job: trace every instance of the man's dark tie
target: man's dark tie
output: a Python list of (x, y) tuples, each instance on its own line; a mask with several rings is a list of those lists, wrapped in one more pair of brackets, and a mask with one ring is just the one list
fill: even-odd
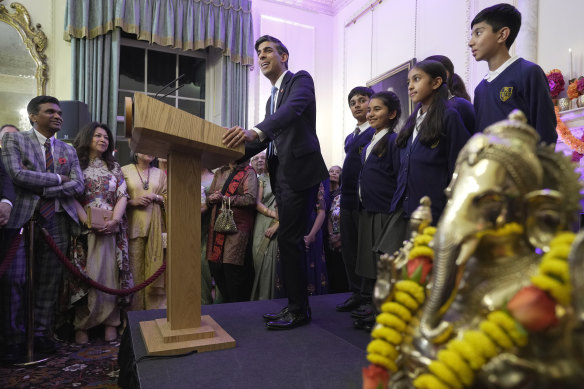
[[(39, 212), (42, 217), (46, 222), (50, 221), (53, 217), (55, 212), (55, 200), (50, 198), (48, 199), (42, 199), (40, 207)], [(51, 150), (51, 146), (50, 139), (47, 139), (45, 143), (44, 142), (46, 165), (46, 172), (54, 172), (54, 165), (53, 156)]]
[[(272, 86), (271, 92), (270, 111), (270, 115), (274, 113), (276, 108), (276, 94), (278, 90), (277, 86)], [(277, 155), (277, 154), (273, 140), (269, 142), (268, 147), (267, 156), (268, 158), (273, 155)]]
[(357, 137), (360, 133), (360, 128), (358, 127), (356, 127), (353, 133), (353, 139)]

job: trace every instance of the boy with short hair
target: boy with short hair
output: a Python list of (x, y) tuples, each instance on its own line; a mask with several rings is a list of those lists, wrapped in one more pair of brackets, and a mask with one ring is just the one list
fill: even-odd
[[(358, 86), (352, 89), (348, 96), (349, 107), (353, 116), (357, 122), (354, 131), (346, 137), (344, 146), (346, 155), (343, 165), (341, 178), (342, 186), (341, 190), (340, 221), (342, 248), (342, 255), (346, 270), (349, 284), (349, 288), (352, 294), (346, 301), (336, 306), (337, 311), (355, 311), (364, 304), (370, 303), (373, 285), (363, 285), (361, 277), (355, 273), (357, 252), (357, 244), (359, 212), (358, 180), (362, 165), (361, 154), (364, 148), (371, 140), (375, 130), (370, 127), (366, 117), (370, 97), (374, 94), (373, 90), (367, 87)], [(368, 312), (360, 312), (362, 316)]]
[(498, 4), (484, 9), (476, 15), (471, 24), (471, 38), (468, 44), (476, 61), (487, 61), (489, 68), (489, 72), (476, 88), (474, 101), (477, 131), (482, 131), (490, 125), (498, 121), (506, 119), (509, 113), (514, 109), (520, 109), (526, 116), (529, 124), (535, 128), (543, 142), (555, 144), (557, 139), (555, 113), (546, 76), (542, 69), (538, 65), (516, 56), (510, 57), (509, 49), (517, 37), (521, 24), (521, 14), (516, 8), (508, 4)]

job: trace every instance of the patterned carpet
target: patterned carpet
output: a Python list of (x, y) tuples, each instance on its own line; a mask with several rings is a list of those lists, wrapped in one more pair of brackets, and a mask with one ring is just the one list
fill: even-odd
[(93, 337), (88, 345), (81, 346), (71, 343), (60, 343), (56, 355), (45, 363), (32, 367), (22, 367), (0, 366), (0, 388), (76, 388), (109, 389), (120, 388), (117, 384), (119, 369), (117, 360), (119, 347), (119, 341), (109, 342)]

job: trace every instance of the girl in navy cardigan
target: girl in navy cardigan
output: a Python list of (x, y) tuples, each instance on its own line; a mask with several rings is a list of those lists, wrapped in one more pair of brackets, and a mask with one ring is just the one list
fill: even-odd
[[(418, 105), (395, 140), (399, 151), (400, 166), (396, 188), (391, 205), (393, 216), (408, 220), (412, 212), (418, 207), (420, 199), (425, 195), (431, 198), (432, 224), (436, 225), (447, 201), (445, 191), (452, 177), (458, 153), (471, 136), (465, 127), (458, 112), (449, 105), (446, 70), (441, 63), (431, 60), (425, 60), (416, 64), (408, 75), (408, 87), (410, 99)], [(377, 247), (379, 251), (392, 253), (386, 243), (388, 239), (395, 240), (397, 236), (403, 240), (407, 234), (407, 224), (401, 223), (398, 229), (388, 224)]]
[(358, 320), (354, 323), (356, 327), (370, 329), (364, 323), (374, 322), (374, 311), (370, 301), (376, 277), (378, 254), (372, 251), (373, 247), (390, 215), (391, 200), (396, 187), (399, 162), (395, 141), (396, 136), (394, 129), (401, 115), (400, 102), (396, 94), (392, 92), (378, 92), (371, 97), (369, 104), (367, 118), (370, 125), (375, 131), (372, 140), (364, 149), (362, 153), (362, 167), (359, 178), (359, 195), (361, 202), (361, 209), (359, 217), (358, 252), (356, 267), (356, 273), (363, 278), (361, 295), (368, 298), (365, 305), (352, 313)]

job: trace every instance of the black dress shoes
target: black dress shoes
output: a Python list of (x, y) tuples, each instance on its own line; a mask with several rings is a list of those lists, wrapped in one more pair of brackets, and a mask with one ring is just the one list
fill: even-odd
[(344, 302), (340, 304), (336, 305), (336, 310), (340, 312), (347, 312), (352, 311), (358, 308), (361, 304), (361, 300), (358, 296), (352, 295)]
[(375, 314), (375, 309), (372, 304), (368, 303), (370, 304), (365, 304), (361, 305), (358, 309), (352, 311), (351, 313), (351, 317), (356, 318), (365, 318)]
[(303, 325), (307, 324), (311, 321), (311, 316), (309, 310), (305, 313), (295, 313), (287, 311), (286, 313), (277, 320), (269, 321), (265, 324), (268, 329), (282, 330), (287, 329), (291, 329)]
[(36, 353), (49, 354), (54, 354), (56, 351), (56, 343), (52, 339), (47, 336), (34, 336), (34, 349)]
[(273, 321), (281, 319), (284, 316), (288, 313), (288, 308), (287, 306), (277, 313), (268, 313), (263, 315), (264, 320), (267, 321)]
[(363, 318), (356, 319), (353, 323), (354, 327), (357, 329), (362, 329), (368, 332), (371, 332), (376, 323), (376, 315), (373, 314), (373, 315)]

